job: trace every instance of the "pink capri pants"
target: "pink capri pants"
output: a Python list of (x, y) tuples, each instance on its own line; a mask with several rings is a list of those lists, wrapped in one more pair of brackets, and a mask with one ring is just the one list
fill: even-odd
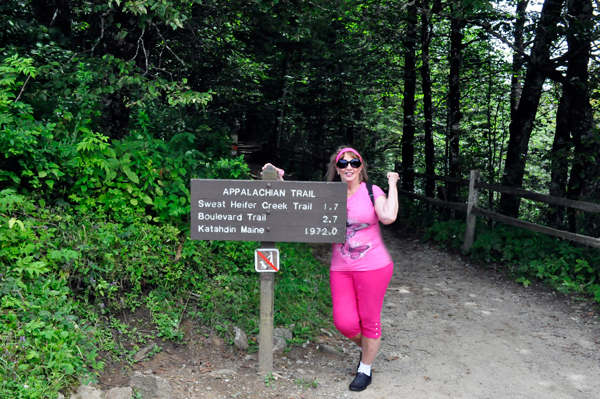
[(382, 268), (369, 271), (330, 271), (330, 283), (332, 296), (334, 325), (343, 335), (349, 338), (356, 336), (360, 333), (367, 338), (376, 339), (381, 338), (381, 329), (380, 318), (384, 297), (393, 272), (393, 262)]

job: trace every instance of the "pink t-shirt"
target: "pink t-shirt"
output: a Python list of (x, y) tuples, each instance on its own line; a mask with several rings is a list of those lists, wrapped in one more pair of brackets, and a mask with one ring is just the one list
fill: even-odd
[[(347, 201), (347, 211), (346, 240), (344, 244), (333, 244), (331, 271), (364, 271), (375, 270), (386, 266), (391, 263), (392, 259), (382, 239), (377, 215), (368, 193), (366, 185), (363, 181), (358, 189)], [(373, 192), (375, 200), (384, 193), (380, 188), (374, 185)]]

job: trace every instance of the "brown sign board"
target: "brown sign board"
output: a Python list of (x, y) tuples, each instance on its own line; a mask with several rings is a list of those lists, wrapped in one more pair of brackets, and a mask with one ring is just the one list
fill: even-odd
[(287, 242), (345, 243), (346, 219), (347, 184), (340, 182), (311, 182), (260, 180), (227, 180), (191, 179), (191, 238), (199, 240), (254, 241)]

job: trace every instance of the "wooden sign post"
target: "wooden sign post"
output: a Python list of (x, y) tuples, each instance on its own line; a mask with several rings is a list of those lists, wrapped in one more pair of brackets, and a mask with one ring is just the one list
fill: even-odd
[[(260, 309), (259, 332), (259, 372), (264, 375), (273, 371), (273, 338), (274, 316), (274, 273), (260, 273)], [(262, 172), (262, 180), (277, 180), (278, 172), (270, 165)], [(261, 248), (275, 248), (275, 242), (261, 242)]]
[[(249, 181), (245, 180), (217, 180), (191, 179), (191, 238), (201, 240), (260, 241), (262, 249), (275, 249), (275, 242), (345, 243), (347, 187), (347, 183), (282, 181), (277, 180), (277, 172), (271, 165), (263, 171), (262, 180)], [(259, 369), (262, 374), (272, 372), (273, 365), (274, 272), (260, 272), (260, 310)]]

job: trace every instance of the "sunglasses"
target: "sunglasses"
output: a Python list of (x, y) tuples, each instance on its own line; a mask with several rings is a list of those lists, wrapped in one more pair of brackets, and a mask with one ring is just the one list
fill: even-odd
[(362, 164), (362, 162), (358, 159), (353, 159), (349, 161), (345, 159), (341, 159), (337, 161), (336, 166), (341, 169), (345, 169), (349, 165), (353, 168), (359, 168)]

